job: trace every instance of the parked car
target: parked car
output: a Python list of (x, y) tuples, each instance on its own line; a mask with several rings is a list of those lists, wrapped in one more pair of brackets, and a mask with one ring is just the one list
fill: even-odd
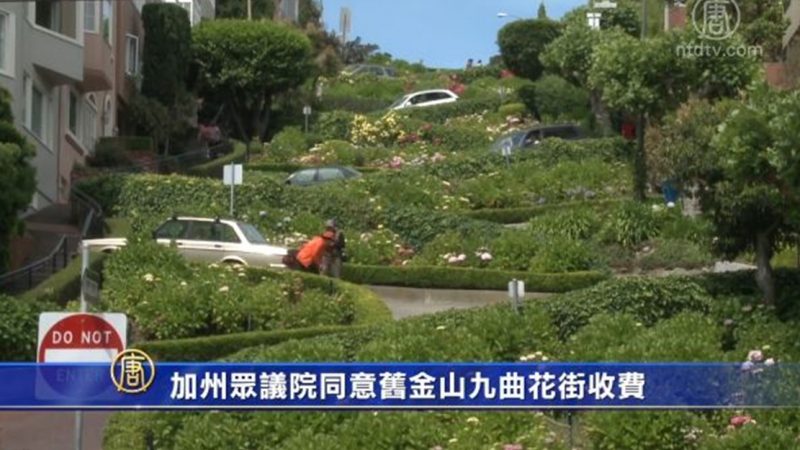
[(304, 169), (302, 169), (290, 175), (285, 181), (287, 185), (304, 186), (313, 185), (333, 181), (352, 178), (357, 178), (363, 175), (353, 168), (340, 166), (326, 166)]
[[(232, 264), (260, 267), (283, 268), (282, 258), (288, 253), (286, 248), (270, 245), (253, 225), (234, 220), (193, 217), (173, 217), (162, 224), (153, 233), (153, 238), (161, 245), (176, 245), (178, 252), (191, 261)], [(128, 244), (126, 238), (103, 238), (84, 240), (83, 244), (93, 251), (112, 252), (118, 250)]]
[(394, 68), (372, 64), (357, 64), (346, 67), (343, 71), (344, 74), (353, 76), (364, 75), (370, 75), (380, 77), (393, 78), (397, 76), (397, 73)]
[(539, 126), (531, 129), (513, 132), (498, 139), (492, 146), (491, 151), (497, 153), (502, 153), (504, 148), (508, 147), (512, 153), (519, 150), (533, 147), (537, 145), (546, 138), (558, 138), (566, 140), (577, 140), (587, 138), (577, 125), (563, 124), (561, 125), (555, 125)]
[(449, 90), (442, 89), (430, 90), (415, 92), (404, 96), (392, 104), (389, 108), (393, 110), (415, 107), (425, 107), (456, 102), (459, 98), (457, 94)]

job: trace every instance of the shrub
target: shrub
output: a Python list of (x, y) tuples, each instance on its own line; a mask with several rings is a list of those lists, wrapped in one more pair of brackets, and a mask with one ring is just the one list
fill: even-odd
[(584, 239), (588, 239), (595, 235), (602, 225), (600, 216), (588, 206), (579, 205), (569, 209), (561, 209), (551, 212), (547, 212), (534, 218), (531, 222), (531, 230), (536, 234), (548, 237), (562, 237), (574, 240)]
[(288, 127), (283, 130), (274, 137), (270, 143), (267, 154), (270, 159), (277, 162), (289, 162), (295, 157), (305, 153), (308, 148), (306, 137), (303, 132), (299, 127)]
[(684, 311), (708, 312), (710, 307), (711, 299), (698, 283), (686, 278), (671, 277), (659, 279), (653, 279), (637, 277), (631, 277), (606, 282), (588, 289), (549, 299), (542, 304), (549, 311), (562, 338), (568, 337), (587, 324), (592, 317), (603, 312), (631, 314), (639, 321), (646, 325), (652, 325), (662, 319), (672, 317)]
[(453, 214), (432, 211), (417, 207), (405, 207), (393, 206), (385, 210), (384, 216), (386, 226), (398, 234), (403, 241), (417, 248), (421, 248), (436, 237), (448, 230), (454, 230), (472, 234), (483, 235), (489, 238), (498, 234), (501, 229), (498, 225), (486, 222), (465, 219)]
[(178, 5), (168, 4), (149, 4), (142, 8), (142, 22), (148, 38), (144, 45), (142, 68), (143, 81), (141, 90), (143, 95), (156, 99), (166, 106), (171, 106), (175, 101), (177, 95), (185, 90), (187, 77), (190, 68), (192, 34), (190, 20), (186, 11)]
[(700, 433), (708, 432), (709, 426), (701, 417), (686, 411), (664, 412), (604, 412), (588, 413), (584, 419), (589, 430), (589, 436), (593, 448), (607, 450), (624, 448), (629, 449), (694, 449), (698, 448), (696, 441), (685, 438), (689, 431), (695, 429), (701, 430)]
[(584, 242), (562, 237), (563, 238), (554, 238), (541, 245), (541, 247), (530, 263), (530, 270), (542, 273), (559, 273), (585, 271), (598, 267), (598, 260), (593, 249), (589, 245)]
[(348, 262), (355, 264), (368, 265), (386, 265), (394, 263), (398, 261), (398, 250), (402, 244), (398, 236), (386, 229), (373, 232), (362, 233), (357, 239), (350, 239), (347, 243), (347, 248)]
[(117, 167), (130, 165), (132, 161), (129, 156), (126, 148), (113, 138), (101, 138), (95, 147), (95, 151), (87, 160), (88, 165), (95, 167)]
[(105, 215), (110, 216), (116, 214), (120, 195), (125, 183), (125, 176), (121, 175), (105, 175), (81, 180), (77, 183), (76, 187), (98, 202), (102, 208)]
[(335, 110), (321, 113), (315, 127), (318, 133), (326, 140), (349, 140), (350, 128), (354, 118), (354, 114), (345, 111)]
[(611, 214), (605, 224), (602, 234), (604, 241), (615, 243), (628, 247), (635, 246), (643, 242), (656, 236), (659, 232), (659, 221), (652, 209), (645, 205), (633, 202), (626, 202), (617, 207)]
[(512, 103), (503, 105), (498, 109), (498, 113), (503, 117), (507, 117), (511, 116), (516, 117), (520, 117), (524, 115), (526, 111), (525, 105), (521, 103)]
[(55, 310), (54, 306), (44, 303), (25, 301), (11, 297), (0, 295), (0, 315), (3, 319), (0, 323), (0, 361), (22, 361), (27, 362), (36, 361), (36, 349), (39, 314), (44, 311)]
[(504, 230), (500, 236), (489, 244), (493, 256), (493, 260), (491, 264), (492, 268), (504, 270), (527, 270), (530, 266), (532, 259), (542, 246), (541, 239), (533, 233), (527, 230)]
[(696, 269), (705, 267), (714, 262), (714, 259), (709, 252), (701, 248), (693, 242), (681, 239), (656, 239), (652, 244), (654, 250), (650, 253), (642, 257), (640, 261), (640, 267), (645, 270), (681, 268), (686, 269)]
[(436, 145), (448, 150), (455, 151), (462, 151), (475, 148), (484, 149), (490, 142), (484, 127), (479, 127), (459, 125), (437, 125), (431, 128), (426, 137)]
[(545, 75), (533, 84), (520, 89), (519, 96), (528, 110), (537, 115), (546, 123), (561, 122), (585, 122), (591, 115), (589, 92), (572, 84), (560, 77), (552, 75)]

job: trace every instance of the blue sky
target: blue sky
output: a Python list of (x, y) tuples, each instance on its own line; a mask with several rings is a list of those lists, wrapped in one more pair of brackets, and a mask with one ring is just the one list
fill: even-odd
[[(417, 62), (421, 60), (428, 66), (447, 68), (463, 67), (468, 58), (481, 59), (485, 62), (497, 52), (496, 39), (497, 32), (505, 23), (513, 18), (499, 19), (496, 14), (501, 11), (520, 17), (532, 17), (536, 15), (540, 0), (323, 0), (324, 20), (327, 28), (338, 30), (340, 9), (346, 6), (352, 10), (352, 28), (348, 39), (361, 35), (362, 41), (378, 44), (382, 51), (389, 52), (395, 57)], [(550, 18), (558, 18), (574, 7), (585, 4), (586, 0), (544, 0)]]

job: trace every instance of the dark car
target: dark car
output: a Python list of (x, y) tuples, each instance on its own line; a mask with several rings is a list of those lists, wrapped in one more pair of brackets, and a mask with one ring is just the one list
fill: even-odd
[(497, 140), (492, 146), (491, 151), (498, 153), (502, 153), (504, 148), (508, 147), (512, 153), (518, 150), (532, 147), (537, 145), (546, 138), (558, 138), (566, 140), (575, 140), (584, 139), (586, 136), (578, 126), (566, 124), (567, 125), (553, 125), (541, 126), (526, 130), (514, 132), (504, 136)]
[(305, 186), (323, 183), (332, 181), (362, 177), (361, 173), (352, 168), (340, 166), (326, 166), (313, 168), (303, 169), (293, 173), (286, 180), (286, 184), (298, 186)]

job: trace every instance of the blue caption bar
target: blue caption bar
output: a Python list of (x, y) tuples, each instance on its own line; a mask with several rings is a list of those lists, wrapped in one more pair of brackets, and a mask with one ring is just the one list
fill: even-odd
[(745, 370), (738, 364), (582, 364), (542, 363), (460, 364), (447, 363), (423, 364), (388, 363), (274, 364), (199, 364), (159, 363), (152, 367), (100, 364), (0, 364), (0, 409), (374, 409), (685, 409), (800, 406), (798, 367), (781, 365)]

